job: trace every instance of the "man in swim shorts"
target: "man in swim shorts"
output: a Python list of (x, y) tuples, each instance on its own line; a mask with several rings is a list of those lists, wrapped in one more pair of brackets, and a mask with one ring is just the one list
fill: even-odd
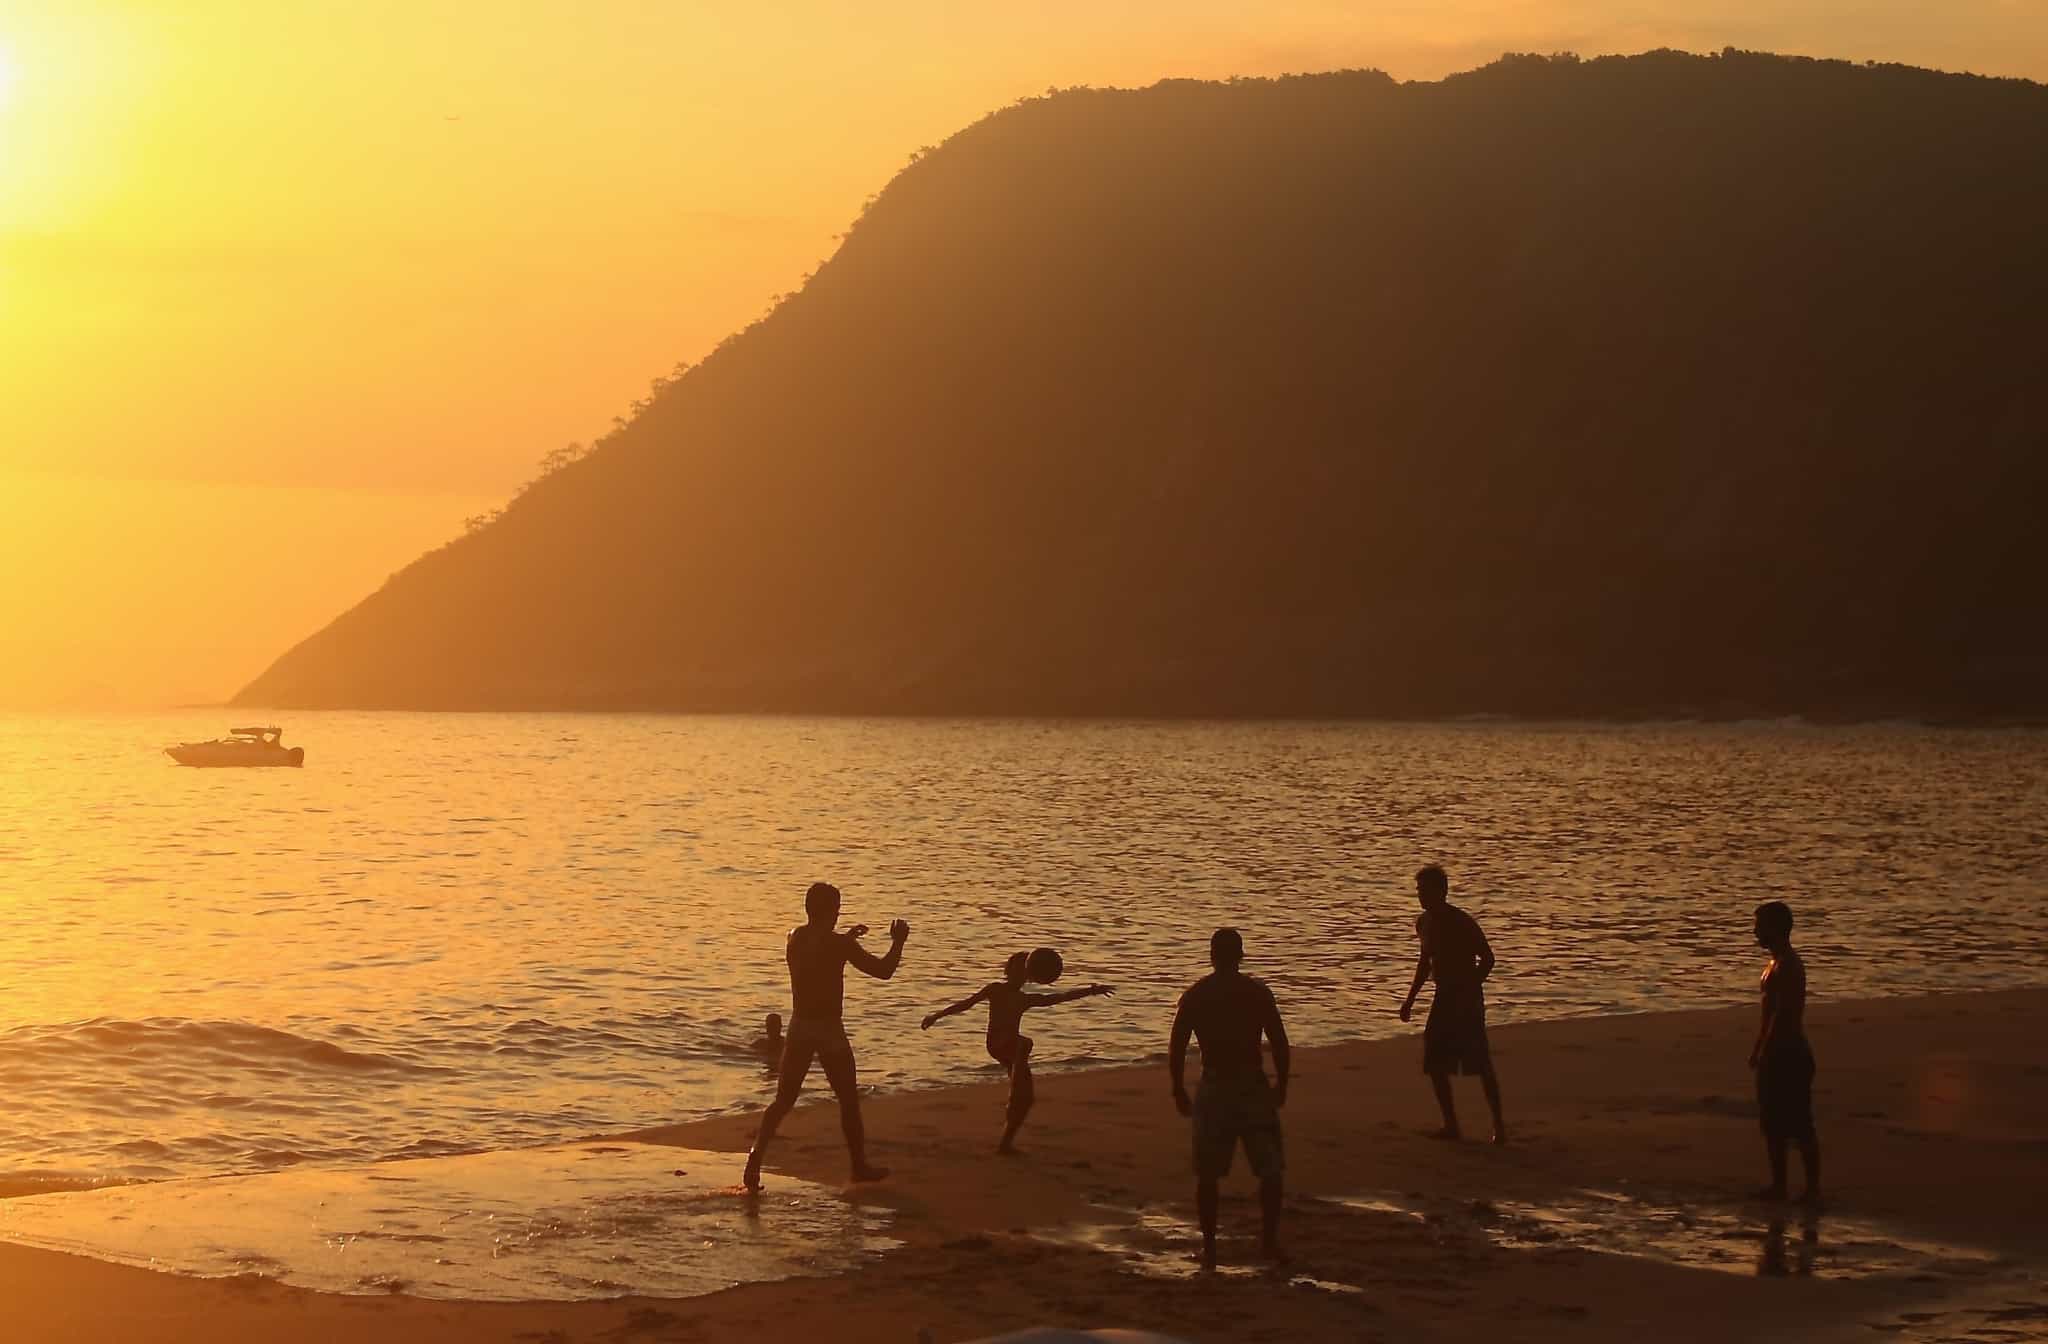
[(1457, 1073), (1479, 1076), (1494, 1121), (1493, 1143), (1504, 1144), (1507, 1138), (1499, 1087), (1486, 1034), (1483, 983), (1496, 964), (1493, 952), (1476, 919), (1448, 902), (1448, 880), (1443, 868), (1430, 864), (1416, 873), (1417, 894), (1422, 910), (1415, 925), (1421, 949), (1411, 985), (1398, 1013), (1401, 1021), (1408, 1022), (1423, 983), (1434, 977), (1436, 988), (1425, 1028), (1423, 1071), (1430, 1077), (1444, 1123), (1434, 1137), (1453, 1140), (1462, 1138), (1449, 1079)]
[[(1285, 1104), (1291, 1067), (1291, 1050), (1275, 997), (1264, 983), (1239, 972), (1245, 951), (1239, 931), (1225, 926), (1213, 933), (1209, 952), (1214, 971), (1183, 993), (1172, 1026), (1168, 1061), (1174, 1102), (1183, 1115), (1192, 1116), (1198, 1214), (1203, 1238), (1202, 1266), (1215, 1268), (1218, 1190), (1240, 1142), (1260, 1185), (1263, 1254), (1270, 1260), (1282, 1259), (1278, 1231), (1283, 1192), (1284, 1153), (1278, 1112)], [(1191, 1101), (1184, 1086), (1185, 1058), (1191, 1034), (1199, 1043), (1203, 1069), (1196, 1095)], [(1261, 1037), (1271, 1044), (1276, 1077), (1269, 1085), (1261, 1052)]]
[(788, 934), (786, 953), (794, 1007), (784, 1035), (777, 1094), (762, 1116), (757, 1138), (745, 1165), (743, 1182), (748, 1190), (759, 1191), (762, 1157), (781, 1120), (795, 1104), (814, 1058), (822, 1064), (836, 1097), (855, 1182), (877, 1181), (888, 1175), (887, 1169), (870, 1165), (866, 1159), (854, 1054), (843, 1025), (844, 967), (850, 963), (870, 977), (887, 980), (896, 973), (911, 928), (900, 918), (891, 925), (892, 948), (879, 958), (865, 950), (858, 941), (868, 930), (861, 924), (842, 934), (835, 929), (842, 898), (837, 887), (818, 881), (806, 893), (807, 923)]
[(1815, 1059), (1803, 1027), (1808, 978), (1803, 960), (1792, 945), (1793, 913), (1787, 904), (1775, 900), (1758, 906), (1754, 913), (1755, 940), (1772, 954), (1761, 980), (1762, 1013), (1758, 1036), (1748, 1062), (1755, 1072), (1760, 1124), (1766, 1143), (1772, 1183), (1761, 1192), (1763, 1199), (1784, 1200), (1788, 1193), (1788, 1145), (1799, 1144), (1806, 1178), (1801, 1201), (1816, 1204), (1820, 1198), (1821, 1161), (1812, 1101)]

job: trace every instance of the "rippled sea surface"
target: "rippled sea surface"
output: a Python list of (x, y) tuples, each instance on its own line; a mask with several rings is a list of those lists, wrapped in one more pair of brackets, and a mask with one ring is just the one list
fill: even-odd
[(1744, 1002), (1760, 969), (1747, 912), (1764, 898), (1794, 903), (1821, 1013), (1828, 998), (2048, 982), (2048, 734), (1907, 727), (1030, 723), (521, 715), (298, 714), (285, 725), (309, 756), (303, 771), (175, 768), (156, 749), (228, 726), (205, 712), (174, 716), (0, 717), (0, 1183), (180, 1175), (498, 1148), (623, 1129), (758, 1104), (764, 1081), (747, 1048), (767, 1010), (788, 1008), (781, 945), (813, 878), (844, 886), (846, 923), (915, 925), (902, 973), (888, 985), (850, 977), (848, 1014), (866, 1082), (896, 1087), (992, 1077), (973, 1016), (920, 1033), (922, 1015), (989, 979), (1012, 949), (1060, 946), (1071, 983), (1112, 982), (1120, 993), (1034, 1016), (1040, 1060), (1048, 1066), (1156, 1058), (1178, 990), (1202, 972), (1209, 929), (1236, 923), (1302, 1042), (1401, 1033), (1392, 1013), (1413, 961), (1413, 868), (1441, 860), (1502, 958), (1489, 992), (1495, 1020)]

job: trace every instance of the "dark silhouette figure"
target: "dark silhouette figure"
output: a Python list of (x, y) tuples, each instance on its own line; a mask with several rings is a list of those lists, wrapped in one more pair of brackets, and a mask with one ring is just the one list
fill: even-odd
[(973, 994), (924, 1017), (921, 1028), (928, 1031), (936, 1022), (985, 1002), (989, 1005), (986, 1045), (989, 1055), (1009, 1071), (1011, 1089), (1005, 1113), (1005, 1129), (996, 1151), (1008, 1155), (1018, 1152), (1013, 1142), (1036, 1098), (1030, 1064), (1034, 1041), (1020, 1032), (1022, 1014), (1028, 1010), (1054, 1006), (1084, 998), (1114, 994), (1110, 987), (1098, 984), (1058, 994), (1031, 994), (1024, 987), (1028, 978), (1043, 983), (1057, 978), (1059, 962), (1056, 954), (1050, 957), (1018, 952), (1005, 961), (1003, 980), (990, 983)]
[(1407, 1022), (1423, 983), (1434, 977), (1436, 987), (1424, 1032), (1424, 1072), (1430, 1077), (1444, 1123), (1435, 1136), (1453, 1141), (1461, 1138), (1450, 1079), (1454, 1073), (1478, 1074), (1493, 1118), (1495, 1144), (1507, 1142), (1499, 1087), (1486, 1035), (1483, 983), (1495, 965), (1495, 956), (1476, 919), (1448, 902), (1448, 880), (1443, 868), (1431, 864), (1418, 871), (1415, 883), (1422, 908), (1416, 927), (1421, 946), (1412, 982), (1398, 1015)]
[(1770, 1162), (1771, 1184), (1760, 1193), (1765, 1199), (1780, 1200), (1787, 1196), (1787, 1147), (1796, 1141), (1800, 1148), (1807, 1181), (1801, 1199), (1810, 1203), (1819, 1201), (1821, 1188), (1821, 1157), (1811, 1102), (1815, 1060), (1803, 1029), (1808, 977), (1802, 959), (1792, 946), (1793, 913), (1785, 903), (1774, 901), (1756, 907), (1754, 929), (1757, 942), (1772, 954), (1761, 980), (1762, 1012), (1758, 1035), (1748, 1062), (1755, 1073), (1760, 1122)]
[[(1202, 1266), (1215, 1268), (1218, 1190), (1240, 1140), (1260, 1184), (1263, 1254), (1272, 1261), (1282, 1258), (1278, 1230), (1283, 1191), (1284, 1152), (1278, 1112), (1285, 1105), (1291, 1068), (1290, 1046), (1275, 998), (1265, 983), (1240, 973), (1244, 949), (1238, 930), (1224, 926), (1211, 935), (1210, 956), (1214, 971), (1183, 993), (1173, 1022), (1168, 1059), (1175, 1104), (1182, 1114), (1192, 1117), (1198, 1212), (1203, 1239)], [(1204, 1072), (1192, 1102), (1184, 1087), (1185, 1054), (1191, 1033), (1199, 1042)], [(1270, 1042), (1277, 1077), (1268, 1085), (1260, 1049), (1261, 1036)]]
[(760, 1168), (768, 1144), (798, 1097), (814, 1057), (822, 1064), (838, 1102), (854, 1182), (877, 1181), (888, 1175), (887, 1169), (870, 1165), (866, 1159), (854, 1055), (842, 1021), (845, 966), (850, 963), (867, 975), (886, 980), (895, 975), (911, 928), (900, 918), (890, 926), (891, 949), (880, 958), (866, 951), (858, 941), (868, 930), (861, 924), (844, 933), (834, 931), (841, 904), (841, 892), (829, 883), (813, 883), (806, 893), (807, 923), (790, 932), (785, 950), (794, 1001), (782, 1054), (777, 1094), (762, 1116), (757, 1138), (746, 1162), (743, 1180), (748, 1190), (760, 1190)]
[(764, 1034), (753, 1042), (752, 1049), (767, 1067), (772, 1070), (779, 1068), (786, 1042), (783, 1032), (783, 1022), (780, 1013), (771, 1012), (766, 1015), (764, 1023)]

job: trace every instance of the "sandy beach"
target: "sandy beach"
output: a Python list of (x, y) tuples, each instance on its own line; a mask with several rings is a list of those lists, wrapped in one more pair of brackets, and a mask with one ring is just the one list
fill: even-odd
[[(1595, 1018), (1501, 1028), (1494, 1035), (1516, 1141), (1504, 1149), (1424, 1138), (1433, 1110), (1412, 1039), (1303, 1050), (1287, 1118), (1291, 1265), (1274, 1274), (1254, 1263), (1256, 1211), (1242, 1166), (1225, 1189), (1223, 1271), (1196, 1277), (1186, 1128), (1170, 1104), (1163, 1067), (1048, 1075), (1020, 1159), (994, 1158), (1001, 1085), (870, 1097), (867, 1116), (875, 1151), (897, 1174), (881, 1186), (841, 1191), (843, 1154), (829, 1100), (798, 1109), (774, 1155), (761, 1221), (778, 1218), (778, 1190), (809, 1180), (887, 1220), (895, 1247), (837, 1276), (748, 1283), (690, 1297), (571, 1302), (478, 1302), (306, 1291), (254, 1274), (209, 1280), (15, 1245), (0, 1248), (13, 1339), (248, 1342), (258, 1340), (688, 1340), (832, 1338), (836, 1341), (960, 1340), (1034, 1324), (1145, 1327), (1197, 1340), (1504, 1339), (2018, 1339), (2048, 1336), (2048, 1237), (2037, 1204), (2048, 1188), (2048, 1064), (2038, 1061), (2048, 990), (1817, 1004), (1813, 1023), (1830, 1196), (1818, 1216), (1746, 1201), (1763, 1174), (1743, 1064), (1752, 1015), (1738, 1010)], [(750, 1121), (730, 1117), (629, 1134), (591, 1151), (661, 1160), (643, 1144), (730, 1153), (730, 1172), (690, 1172), (716, 1200), (737, 1177)], [(1477, 1089), (1460, 1094), (1476, 1121)]]

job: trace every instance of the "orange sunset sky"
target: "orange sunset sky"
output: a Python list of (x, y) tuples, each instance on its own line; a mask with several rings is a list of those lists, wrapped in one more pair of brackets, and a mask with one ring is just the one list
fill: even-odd
[(517, 486), (550, 448), (598, 436), (659, 373), (704, 353), (830, 254), (837, 235), (908, 156), (993, 109), (1049, 87), (1377, 66), (1400, 78), (1433, 78), (1515, 50), (1764, 49), (2048, 79), (2048, 4), (2043, 0), (1739, 3), (1662, 0), (1388, 3), (1063, 0), (1017, 6), (929, 2), (229, 3), (224, 0), (0, 0), (0, 695), (0, 707), (157, 705), (224, 698), (283, 650)]

